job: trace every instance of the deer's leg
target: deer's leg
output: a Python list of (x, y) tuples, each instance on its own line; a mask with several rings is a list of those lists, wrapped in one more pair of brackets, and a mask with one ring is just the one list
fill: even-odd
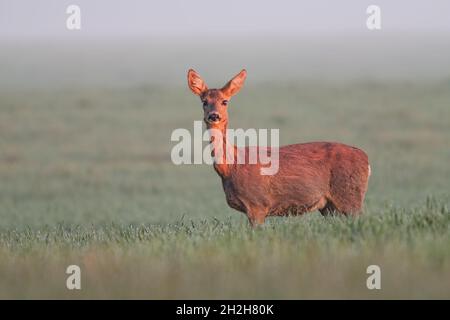
[(332, 203), (331, 201), (327, 202), (330, 204), (330, 209), (336, 213), (340, 213), (346, 215), (350, 215), (355, 216), (360, 214), (361, 213), (362, 205), (362, 198), (353, 197), (349, 197), (349, 199), (341, 198), (335, 197), (337, 198), (333, 198)]
[(319, 209), (320, 213), (324, 216), (327, 216), (332, 214), (338, 211), (337, 210), (337, 209), (332, 202), (328, 200), (326, 204), (323, 208)]
[(254, 228), (264, 224), (265, 220), (265, 216), (252, 217), (248, 216), (248, 218), (250, 225)]
[(249, 222), (252, 227), (256, 227), (265, 223), (266, 214), (265, 210), (257, 209), (256, 211), (253, 207), (252, 209), (247, 211), (247, 215)]

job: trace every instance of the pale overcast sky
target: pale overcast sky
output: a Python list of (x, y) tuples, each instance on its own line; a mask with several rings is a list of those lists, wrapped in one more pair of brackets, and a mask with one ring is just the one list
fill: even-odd
[(192, 37), (211, 34), (225, 34), (229, 35), (246, 34), (329, 34), (347, 32), (365, 32), (366, 9), (371, 3), (380, 6), (382, 14), (382, 27), (384, 31), (431, 32), (450, 32), (450, 0), (422, 0), (328, 0), (290, 1), (260, 0), (245, 1), (239, 0), (218, 1), (210, 0), (178, 0), (166, 1), (132, 0), (38, 0), (0, 0), (0, 36), (23, 37), (62, 36), (68, 32), (65, 23), (67, 16), (66, 9), (69, 4), (80, 5), (82, 17), (82, 29), (78, 35), (101, 36), (165, 36), (170, 35)]

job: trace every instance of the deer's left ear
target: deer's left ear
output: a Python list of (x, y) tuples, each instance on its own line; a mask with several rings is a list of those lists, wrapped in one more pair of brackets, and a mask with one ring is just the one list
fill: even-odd
[(227, 83), (221, 90), (224, 94), (230, 97), (238, 93), (239, 91), (242, 87), (246, 78), (247, 73), (245, 69), (244, 69)]
[(192, 92), (197, 95), (201, 95), (202, 93), (208, 89), (206, 84), (200, 76), (195, 70), (191, 69), (190, 69), (187, 76), (188, 80), (188, 85)]

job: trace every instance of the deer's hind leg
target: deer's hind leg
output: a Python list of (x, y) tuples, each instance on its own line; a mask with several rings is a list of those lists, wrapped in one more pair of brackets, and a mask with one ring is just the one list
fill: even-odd
[(368, 166), (364, 172), (356, 170), (351, 174), (344, 174), (333, 177), (331, 184), (330, 196), (329, 200), (337, 212), (347, 215), (357, 215), (361, 213), (368, 182)]

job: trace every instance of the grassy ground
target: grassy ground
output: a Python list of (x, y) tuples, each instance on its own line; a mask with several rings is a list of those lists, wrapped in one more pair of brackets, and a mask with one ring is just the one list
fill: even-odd
[[(445, 206), (430, 199), (426, 206), (412, 210), (385, 209), (382, 213), (371, 213), (357, 219), (334, 217), (324, 219), (318, 214), (312, 214), (300, 219), (279, 219), (257, 230), (249, 230), (246, 224), (225, 219), (215, 220), (180, 221), (166, 225), (121, 225), (115, 224), (87, 227), (63, 225), (33, 229), (4, 231), (1, 235), (0, 272), (3, 276), (1, 297), (79, 298), (306, 298), (445, 298), (450, 296), (449, 280), (450, 256), (448, 248), (450, 244), (450, 210)], [(74, 292), (65, 289), (65, 267), (75, 263), (82, 267), (82, 291)], [(380, 265), (382, 272), (382, 290), (373, 292), (366, 289), (366, 267), (373, 264)]]
[[(230, 127), (280, 128), (281, 144), (322, 140), (339, 141), (361, 147), (369, 154), (372, 170), (364, 215), (356, 219), (334, 217), (324, 218), (315, 213), (296, 218), (270, 219), (264, 228), (250, 230), (243, 216), (227, 207), (219, 179), (210, 167), (189, 165), (176, 167), (170, 161), (170, 135), (173, 129), (182, 127), (192, 129), (193, 121), (201, 118), (201, 104), (185, 87), (145, 86), (128, 89), (101, 89), (15, 90), (0, 94), (0, 298), (9, 298), (348, 298), (450, 298), (450, 193), (450, 94), (448, 81), (409, 83), (394, 81), (386, 83), (360, 81), (341, 85), (307, 82), (249, 85), (231, 102)], [(76, 292), (65, 289), (65, 267), (77, 263), (82, 269), (82, 290)], [(382, 291), (369, 291), (366, 287), (366, 267), (375, 263), (382, 268)]]

